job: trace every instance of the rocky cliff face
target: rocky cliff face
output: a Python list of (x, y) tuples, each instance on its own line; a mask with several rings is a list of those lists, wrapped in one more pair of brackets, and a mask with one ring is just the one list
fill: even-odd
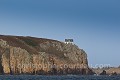
[(88, 74), (92, 72), (88, 67), (87, 55), (86, 54), (84, 50), (78, 48), (76, 45), (72, 44), (66, 44), (62, 42), (54, 40), (39, 38), (30, 37), (12, 36), (6, 36), (0, 35), (0, 69), (0, 73), (9, 74)]

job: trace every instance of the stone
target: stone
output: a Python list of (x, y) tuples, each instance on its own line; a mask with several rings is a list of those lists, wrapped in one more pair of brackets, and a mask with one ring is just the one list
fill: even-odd
[(30, 37), (14, 36), (0, 36), (0, 55), (1, 62), (0, 60), (1, 68), (1, 73), (8, 74), (54, 74), (52, 75), (59, 74), (90, 74), (88, 73), (92, 71), (91, 70), (88, 66), (87, 55), (85, 51), (74, 44), (66, 44), (62, 42), (55, 40), (39, 38)]

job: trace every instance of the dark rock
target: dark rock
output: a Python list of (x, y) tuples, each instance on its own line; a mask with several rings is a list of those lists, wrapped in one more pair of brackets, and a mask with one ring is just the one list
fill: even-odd
[(113, 75), (113, 76), (118, 74), (115, 72), (114, 72), (110, 74)]
[(102, 75), (106, 75), (106, 71), (104, 69), (102, 73), (99, 74)]

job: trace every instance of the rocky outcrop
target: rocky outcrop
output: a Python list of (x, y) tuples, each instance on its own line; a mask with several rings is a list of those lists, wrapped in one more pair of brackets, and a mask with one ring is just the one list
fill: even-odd
[(100, 74), (104, 71), (106, 71), (106, 75), (120, 75), (120, 68), (114, 67), (105, 67), (101, 68), (94, 68), (92, 69), (95, 73), (99, 75)]
[(89, 68), (88, 66), (87, 55), (83, 49), (79, 49), (75, 44), (66, 44), (63, 42), (58, 41), (54, 40), (39, 38), (30, 37), (12, 36), (5, 36), (1, 35), (0, 38), (0, 73), (11, 74), (89, 74), (92, 72)]
[(102, 75), (106, 75), (106, 71), (104, 70), (99, 74)]

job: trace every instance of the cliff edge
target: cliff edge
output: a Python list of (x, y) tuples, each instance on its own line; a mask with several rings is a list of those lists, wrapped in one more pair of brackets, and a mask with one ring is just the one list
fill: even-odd
[(55, 40), (40, 38), (31, 37), (15, 36), (10, 36), (0, 35), (0, 73), (3, 74), (79, 74), (83, 75), (86, 74), (90, 74), (92, 73), (91, 68), (90, 70), (88, 66), (87, 55), (83, 49), (79, 49), (75, 44), (66, 44), (63, 42), (62, 42)]

